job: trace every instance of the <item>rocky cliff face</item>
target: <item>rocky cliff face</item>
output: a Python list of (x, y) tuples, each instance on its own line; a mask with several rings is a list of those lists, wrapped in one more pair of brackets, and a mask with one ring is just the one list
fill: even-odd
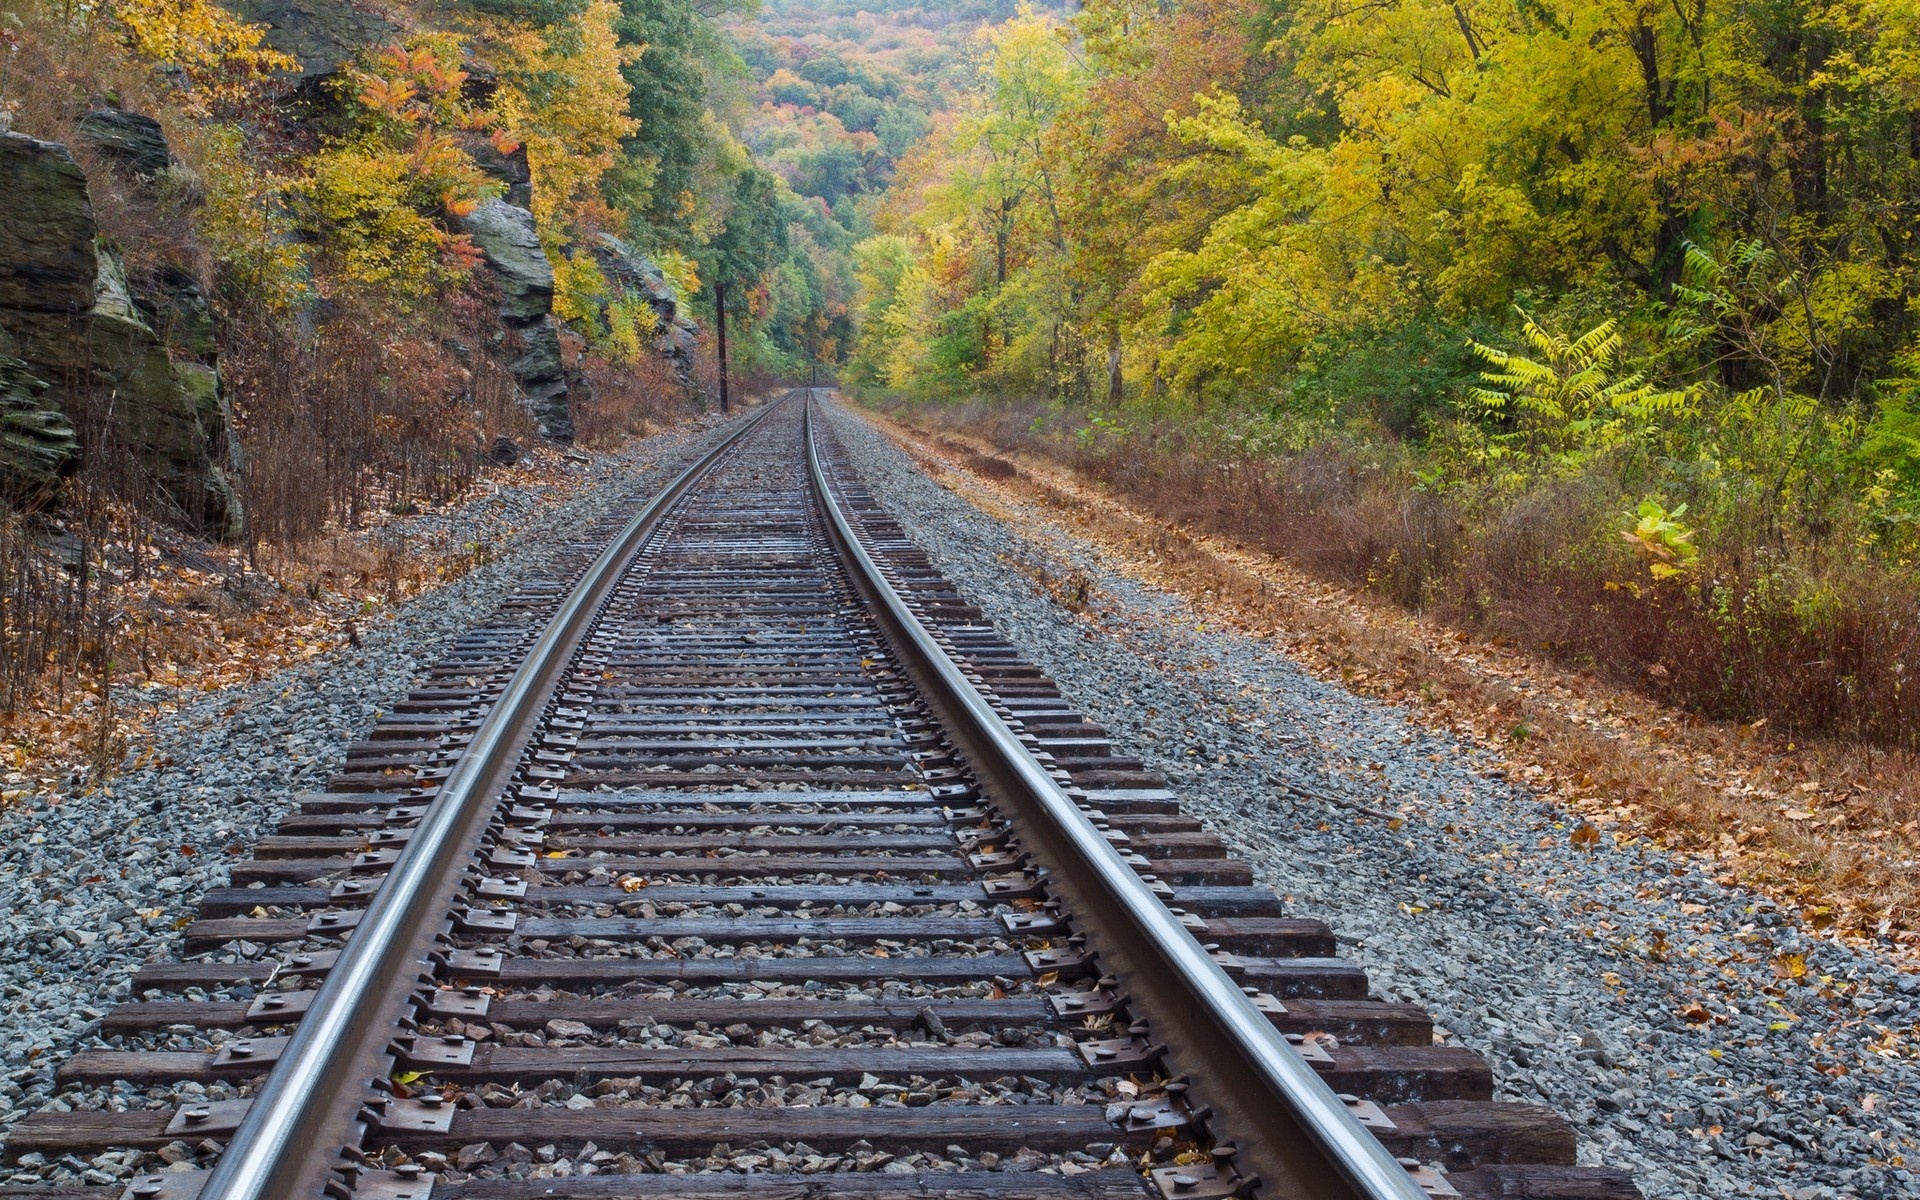
[[(0, 452), (0, 486), (14, 494), (44, 496), (50, 482), (71, 471), (80, 452), (76, 428), (126, 455), (134, 471), (130, 486), (157, 491), (186, 522), (219, 537), (237, 536), (243, 517), (228, 471), (237, 464), (218, 373), (211, 315), (199, 289), (184, 271), (163, 267), (131, 280), (118, 253), (100, 240), (83, 173), (65, 146), (13, 133), (0, 134), (0, 211), (0, 361), (5, 396), (6, 452)], [(165, 143), (152, 123), (114, 112), (95, 124), (125, 143), (127, 157), (153, 171), (165, 168)]]
[(32, 508), (45, 504), (57, 494), (62, 480), (79, 465), (80, 446), (71, 422), (55, 401), (47, 399), (48, 384), (34, 376), (22, 359), (0, 356), (0, 496), (17, 507)]
[(392, 44), (405, 37), (405, 30), (376, 11), (340, 0), (225, 0), (225, 4), (245, 21), (266, 27), (266, 44), (296, 60), (298, 80), (304, 87), (334, 74), (361, 49)]
[(655, 352), (673, 363), (680, 383), (691, 391), (695, 387), (694, 370), (698, 326), (680, 312), (679, 296), (662, 271), (652, 260), (635, 252), (613, 235), (602, 233), (590, 249), (607, 279), (630, 297), (645, 299), (655, 314)]
[(500, 200), (489, 200), (464, 220), (464, 229), (481, 250), (504, 296), (499, 316), (515, 346), (511, 347), (511, 371), (542, 437), (563, 442), (572, 440), (573, 424), (557, 324), (551, 312), (555, 282), (553, 269), (540, 243), (531, 211)]

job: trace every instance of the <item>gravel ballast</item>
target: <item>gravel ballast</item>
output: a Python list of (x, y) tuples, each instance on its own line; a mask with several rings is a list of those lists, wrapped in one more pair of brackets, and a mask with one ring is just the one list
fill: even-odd
[(557, 504), (544, 488), (503, 487), (442, 514), (418, 517), (386, 533), (489, 545), (493, 561), (404, 606), (360, 633), (360, 644), (318, 657), (252, 685), (190, 696), (140, 698), (179, 701), (134, 751), (152, 766), (128, 771), (97, 789), (34, 799), (0, 815), (0, 1085), (0, 1131), (50, 1099), (53, 1068), (91, 1037), (105, 1009), (128, 996), (132, 973), (146, 959), (178, 955), (179, 934), (206, 889), (226, 883), (228, 865), (247, 856), (255, 839), (272, 830), (299, 793), (321, 789), (351, 743), (408, 691), (453, 639), (485, 617), (538, 563), (625, 497), (653, 492), (718, 435), (711, 424), (685, 427), (596, 460), (567, 498)]
[[(1345, 953), (1368, 968), (1378, 996), (1426, 1005), (1453, 1040), (1489, 1058), (1500, 1097), (1552, 1105), (1579, 1130), (1581, 1161), (1631, 1169), (1647, 1197), (1766, 1196), (1813, 1200), (1920, 1195), (1914, 1105), (1920, 1097), (1920, 975), (1900, 973), (1891, 961), (1813, 936), (1764, 898), (1720, 885), (1670, 854), (1636, 843), (1583, 850), (1568, 837), (1577, 819), (1497, 776), (1490, 755), (1415, 725), (1399, 709), (1312, 677), (1274, 646), (1208, 625), (1177, 596), (1136, 582), (1035, 507), (1013, 528), (926, 478), (898, 448), (850, 413), (830, 418), (877, 498), (1028, 659), (1057, 678), (1069, 700), (1109, 728), (1118, 747), (1167, 775), (1185, 807), (1225, 838), (1300, 914), (1330, 921)], [(1035, 564), (1057, 578), (1084, 571), (1103, 603), (1070, 613), (1009, 565)], [(1287, 792), (1286, 785), (1378, 809), (1407, 810), (1399, 826)]]
[[(1492, 761), (1468, 745), (1417, 727), (1394, 708), (1312, 678), (1270, 645), (1203, 625), (1181, 600), (1110, 569), (1093, 547), (1059, 532), (1037, 508), (1015, 530), (930, 481), (880, 435), (844, 412), (831, 417), (877, 496), (1029, 659), (1058, 678), (1069, 699), (1109, 727), (1118, 745), (1167, 775), (1183, 800), (1303, 914), (1328, 919), (1384, 997), (1426, 1004), (1454, 1040), (1488, 1055), (1502, 1096), (1553, 1105), (1580, 1130), (1582, 1160), (1632, 1169), (1647, 1196), (1920, 1196), (1920, 1181), (1900, 1160), (1915, 1153), (1916, 1023), (1920, 1021), (1920, 975), (1902, 975), (1888, 962), (1809, 935), (1771, 905), (1645, 847), (1578, 849), (1567, 815), (1492, 774)], [(97, 789), (0, 813), (0, 887), (7, 901), (0, 957), (0, 1129), (52, 1100), (51, 1069), (91, 1037), (142, 961), (179, 952), (179, 926), (301, 792), (320, 789), (346, 750), (462, 632), (483, 618), (547, 553), (624, 497), (656, 487), (713, 435), (710, 429), (667, 434), (596, 464), (590, 481), (563, 502), (513, 488), (419, 523), (454, 522), (462, 542), (516, 525), (491, 562), (364, 631), (360, 643), (248, 686), (184, 698), (136, 748), (149, 763)], [(1008, 563), (1086, 572), (1103, 604), (1069, 613)], [(1283, 783), (1368, 806), (1411, 810), (1400, 827), (1287, 794)], [(1777, 977), (1803, 955), (1804, 979)]]

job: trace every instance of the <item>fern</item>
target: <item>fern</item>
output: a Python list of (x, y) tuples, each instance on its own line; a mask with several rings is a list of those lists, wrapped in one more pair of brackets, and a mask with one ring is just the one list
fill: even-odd
[(1523, 310), (1517, 309), (1523, 321), (1521, 336), (1530, 354), (1504, 350), (1469, 340), (1469, 349), (1492, 369), (1482, 371), (1480, 383), (1469, 388), (1469, 398), (1490, 415), (1514, 421), (1532, 456), (1572, 467), (1589, 454), (1647, 438), (1661, 423), (1679, 419), (1691, 412), (1696, 398), (1690, 389), (1660, 390), (1640, 372), (1617, 373), (1624, 344), (1618, 321), (1609, 318), (1575, 338), (1545, 327)]

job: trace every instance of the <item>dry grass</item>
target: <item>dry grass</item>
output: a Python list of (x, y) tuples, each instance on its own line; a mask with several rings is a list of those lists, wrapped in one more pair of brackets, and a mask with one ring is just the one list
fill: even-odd
[(1913, 756), (1831, 739), (1792, 739), (1770, 733), (1769, 724), (1707, 720), (1512, 644), (1412, 614), (1371, 591), (1330, 584), (1263, 548), (1147, 512), (1036, 452), (1007, 452), (980, 438), (870, 414), (869, 418), (940, 480), (992, 511), (1030, 523), (1035, 505), (1107, 552), (1116, 568), (1187, 597), (1207, 616), (1272, 641), (1319, 674), (1403, 707), (1416, 721), (1472, 739), (1504, 756), (1509, 772), (1616, 839), (1645, 838), (1675, 851), (1705, 857), (1723, 883), (1749, 885), (1798, 909), (1808, 925), (1836, 936), (1916, 951), (1920, 940), (1920, 765)]
[(975, 434), (999, 450), (1033, 453), (1184, 527), (1246, 541), (1331, 582), (1362, 587), (1415, 612), (1513, 642), (1655, 698), (1711, 717), (1767, 725), (1795, 737), (1827, 737), (1920, 753), (1920, 692), (1908, 683), (1920, 670), (1920, 575), (1861, 556), (1853, 529), (1791, 532), (1754, 514), (1724, 519), (1703, 542), (1700, 560), (1684, 578), (1657, 581), (1623, 537), (1631, 485), (1596, 468), (1573, 478), (1538, 480), (1521, 493), (1435, 492), (1414, 485), (1419, 461), (1390, 439), (1336, 437), (1296, 453), (1250, 452), (1225, 434), (1174, 421), (1144, 422), (1124, 437), (1084, 428), (1045, 406), (977, 403), (928, 410), (911, 418), (924, 425)]
[(636, 438), (645, 438), (683, 418), (694, 407), (667, 360), (650, 356), (633, 365), (616, 365), (588, 358), (580, 364), (591, 395), (573, 405), (576, 444), (589, 449), (609, 449)]

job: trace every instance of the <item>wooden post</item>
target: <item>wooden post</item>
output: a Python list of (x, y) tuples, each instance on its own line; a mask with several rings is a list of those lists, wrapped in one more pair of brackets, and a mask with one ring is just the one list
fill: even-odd
[(725, 283), (716, 281), (715, 290), (720, 409), (723, 415), (729, 412), (729, 404), (725, 292)]

